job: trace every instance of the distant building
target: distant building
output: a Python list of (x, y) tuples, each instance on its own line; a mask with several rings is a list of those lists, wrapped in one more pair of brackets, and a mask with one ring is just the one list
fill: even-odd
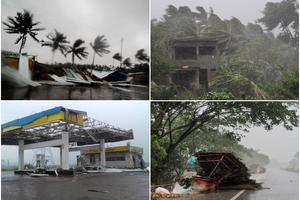
[[(143, 148), (139, 147), (132, 146), (131, 147), (129, 143), (127, 146), (123, 146), (111, 147), (106, 148), (106, 167), (119, 168), (127, 168), (131, 169), (138, 168), (143, 168), (146, 166), (142, 157), (143, 153)], [(100, 151), (100, 147), (95, 146), (95, 148), (87, 150), (84, 150), (80, 151), (80, 154), (81, 155), (77, 156), (77, 166), (79, 167), (96, 166), (100, 166), (101, 160)]]
[(181, 85), (187, 88), (192, 89), (199, 89), (199, 87), (203, 87), (207, 89), (211, 81), (215, 78), (216, 72), (216, 62), (215, 57), (217, 53), (217, 42), (216, 40), (201, 38), (194, 37), (192, 38), (185, 38), (172, 40), (170, 44), (171, 52), (170, 54), (171, 58), (180, 68), (176, 70), (176, 71), (172, 78), (172, 82), (178, 85)]

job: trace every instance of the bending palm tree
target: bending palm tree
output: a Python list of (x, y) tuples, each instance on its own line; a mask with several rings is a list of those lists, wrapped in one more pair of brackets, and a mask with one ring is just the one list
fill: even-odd
[(120, 53), (115, 53), (117, 54), (114, 54), (112, 58), (120, 62), (120, 66), (121, 68), (122, 57)]
[(44, 42), (43, 41), (42, 46), (48, 46), (52, 48), (52, 57), (51, 61), (53, 65), (54, 56), (56, 51), (56, 50), (60, 50), (61, 53), (65, 56), (68, 49), (68, 47), (67, 45), (69, 42), (64, 34), (59, 32), (55, 29), (55, 33), (51, 33), (46, 36), (50, 41)]
[(7, 22), (1, 22), (7, 27), (3, 29), (8, 33), (11, 34), (18, 34), (20, 35), (15, 42), (15, 44), (18, 44), (21, 40), (21, 45), (19, 50), (19, 54), (21, 54), (21, 52), (25, 45), (26, 41), (27, 35), (30, 35), (35, 41), (39, 42), (40, 41), (36, 38), (38, 30), (39, 31), (44, 30), (44, 28), (34, 28), (35, 26), (39, 24), (39, 22), (33, 22), (33, 14), (26, 10), (24, 10), (23, 13), (19, 12), (17, 12), (17, 16), (13, 17), (8, 17)]
[(81, 39), (77, 39), (72, 46), (69, 46), (69, 51), (68, 49), (67, 54), (72, 53), (72, 66), (74, 66), (75, 55), (78, 59), (82, 60), (80, 59), (85, 58), (88, 56), (88, 52), (86, 52), (86, 47), (81, 47), (81, 46), (84, 42), (85, 41)]
[(130, 58), (129, 57), (127, 58), (123, 61), (123, 65), (124, 65), (129, 68), (130, 66), (131, 68), (132, 64)]
[(95, 55), (96, 54), (100, 56), (101, 57), (105, 54), (107, 54), (111, 52), (107, 49), (110, 45), (107, 43), (107, 39), (103, 38), (106, 36), (102, 35), (101, 36), (97, 36), (95, 40), (94, 39), (94, 43), (90, 43), (90, 45), (93, 49), (94, 51), (92, 65), (94, 65)]
[(140, 49), (140, 51), (139, 49), (135, 55), (135, 58), (140, 62), (149, 62), (149, 57), (146, 53), (144, 49)]

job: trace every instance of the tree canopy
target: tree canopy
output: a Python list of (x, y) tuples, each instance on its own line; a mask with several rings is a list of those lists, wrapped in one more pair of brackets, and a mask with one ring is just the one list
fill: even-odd
[[(204, 38), (217, 40), (217, 53), (213, 59), (216, 64), (216, 71), (217, 75), (214, 81), (211, 82), (207, 92), (211, 92), (210, 95), (193, 96), (192, 99), (212, 99), (220, 97), (219, 93), (225, 93), (235, 99), (298, 99), (298, 52), (296, 48), (298, 46), (295, 42), (297, 35), (298, 8), (294, 0), (285, 0), (280, 3), (274, 3), (281, 12), (270, 12), (270, 7), (273, 3), (266, 5), (263, 18), (258, 19), (257, 23), (249, 23), (245, 25), (236, 17), (229, 19), (222, 19), (211, 9), (208, 13), (203, 7), (199, 6), (192, 10), (188, 7), (184, 6), (178, 8), (170, 4), (161, 20), (152, 19), (151, 23), (152, 29), (151, 41), (152, 69), (152, 79), (153, 83), (156, 87), (153, 91), (153, 95), (154, 99), (158, 99), (165, 94), (171, 94), (167, 99), (186, 99), (191, 98), (190, 95), (186, 96), (180, 94), (186, 90), (176, 87), (170, 87), (170, 78), (175, 69), (179, 68), (170, 57), (170, 41), (180, 38)], [(288, 8), (291, 12), (285, 22), (283, 22), (282, 29), (284, 33), (290, 31), (294, 39), (289, 42), (284, 42), (280, 34), (277, 38), (271, 31), (275, 28), (269, 24), (269, 20), (274, 19), (275, 14), (281, 24), (280, 19)], [(268, 27), (266, 31), (259, 23)], [(165, 90), (174, 90), (175, 92), (167, 91)]]
[[(168, 168), (174, 157), (184, 149), (182, 145), (188, 143), (190, 150), (194, 140), (190, 137), (209, 137), (202, 140), (202, 145), (206, 141), (211, 145), (215, 145), (216, 139), (210, 142), (210, 138), (214, 135), (222, 136), (222, 140), (230, 142), (231, 141), (239, 141), (242, 137), (241, 133), (248, 132), (250, 127), (264, 127), (265, 131), (270, 131), (276, 126), (281, 125), (291, 131), (294, 127), (298, 127), (298, 111), (295, 105), (287, 103), (277, 102), (153, 102), (151, 105), (151, 122), (152, 160), (155, 176), (159, 177)], [(227, 145), (227, 150), (229, 149), (230, 145)], [(241, 149), (238, 145), (234, 147)], [(219, 151), (221, 145), (218, 145)], [(223, 136), (228, 139), (224, 140)]]
[(40, 23), (38, 22), (34, 22), (33, 19), (33, 14), (26, 10), (23, 10), (23, 13), (19, 12), (17, 12), (17, 16), (13, 17), (8, 17), (7, 22), (2, 22), (5, 27), (4, 29), (7, 33), (12, 34), (16, 34), (20, 35), (15, 42), (15, 44), (17, 44), (21, 41), (20, 49), (19, 50), (19, 54), (20, 54), (25, 45), (26, 41), (28, 35), (33, 39), (38, 42), (40, 41), (37, 37), (38, 31), (41, 31), (45, 29), (43, 28), (39, 28), (35, 27)]

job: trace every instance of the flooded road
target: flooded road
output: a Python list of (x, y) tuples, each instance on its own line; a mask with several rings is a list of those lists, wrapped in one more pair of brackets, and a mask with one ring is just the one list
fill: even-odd
[(56, 86), (42, 85), (44, 86), (32, 87), (17, 88), (7, 87), (2, 87), (2, 99), (5, 100), (149, 100), (149, 89), (146, 87), (115, 87), (103, 86), (99, 87), (83, 86)]
[(74, 200), (97, 200), (102, 199), (117, 200), (121, 199), (138, 200), (149, 200), (149, 174), (142, 172), (123, 172), (121, 173), (114, 173), (92, 174), (67, 177), (48, 177), (34, 178), (27, 176), (12, 176), (7, 173), (2, 174), (1, 187), (1, 199), (6, 200), (54, 200), (63, 200), (67, 199)]
[(299, 182), (298, 173), (295, 173), (283, 170), (278, 167), (267, 167), (267, 171), (265, 174), (261, 174), (255, 175), (258, 183), (263, 182), (262, 186), (266, 189), (261, 189), (256, 191), (248, 190), (219, 190), (215, 192), (201, 193), (202, 194), (185, 195), (179, 199), (186, 200), (299, 200), (299, 193), (298, 195), (299, 188)]
[(246, 196), (245, 194), (245, 196), (244, 200), (298, 200), (299, 198), (299, 174), (297, 173), (287, 171), (283, 170), (278, 167), (268, 167), (266, 173), (262, 175), (259, 181), (257, 182), (263, 182), (263, 187), (268, 188), (270, 189), (264, 189), (252, 192), (253, 191), (248, 191)]

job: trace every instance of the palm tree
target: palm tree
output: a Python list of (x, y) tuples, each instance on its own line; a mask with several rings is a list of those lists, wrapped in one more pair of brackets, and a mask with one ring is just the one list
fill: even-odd
[(68, 49), (67, 54), (72, 53), (72, 66), (74, 66), (75, 55), (78, 59), (82, 60), (80, 59), (85, 58), (88, 56), (88, 52), (86, 51), (86, 47), (84, 47), (80, 46), (84, 43), (84, 40), (80, 39), (77, 39), (72, 46), (69, 46), (69, 51)]
[(130, 57), (126, 58), (123, 62), (124, 65), (129, 68), (129, 66), (130, 68), (132, 64), (130, 58), (128, 58)]
[(42, 46), (48, 46), (52, 48), (52, 57), (51, 61), (53, 65), (54, 56), (57, 49), (58, 50), (65, 56), (66, 56), (66, 53), (68, 49), (67, 43), (68, 45), (69, 41), (67, 41), (67, 37), (62, 33), (58, 32), (55, 28), (55, 32), (53, 33), (51, 33), (46, 36), (50, 41), (45, 41), (47, 42), (42, 41)]
[(94, 65), (95, 54), (99, 55), (101, 57), (105, 54), (107, 54), (111, 52), (107, 49), (110, 45), (107, 42), (107, 40), (104, 35), (100, 35), (102, 36), (97, 36), (95, 40), (94, 39), (94, 43), (90, 43), (90, 45), (93, 49), (94, 51), (92, 65)]
[(39, 42), (40, 41), (36, 38), (38, 30), (39, 31), (44, 30), (44, 28), (34, 28), (35, 26), (39, 24), (39, 22), (33, 22), (33, 14), (26, 10), (23, 10), (23, 13), (19, 12), (17, 12), (17, 16), (13, 17), (8, 17), (7, 22), (1, 22), (7, 27), (3, 29), (9, 34), (18, 34), (20, 35), (15, 42), (15, 44), (18, 44), (21, 40), (21, 45), (19, 50), (19, 54), (21, 54), (21, 52), (25, 45), (26, 41), (27, 35), (30, 35), (35, 41)]
[(112, 58), (120, 62), (120, 66), (121, 68), (122, 57), (120, 53), (115, 53), (117, 54), (114, 54)]
[(149, 62), (149, 56), (146, 54), (144, 49), (140, 49), (140, 51), (139, 49), (135, 55), (135, 58), (140, 62)]

